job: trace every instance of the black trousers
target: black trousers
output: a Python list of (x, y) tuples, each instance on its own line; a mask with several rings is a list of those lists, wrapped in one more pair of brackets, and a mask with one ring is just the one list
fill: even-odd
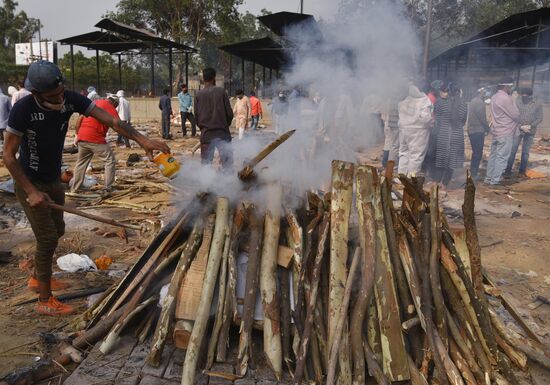
[(484, 142), (485, 138), (485, 133), (473, 133), (469, 134), (469, 138), (472, 150), (472, 155), (470, 168), (472, 177), (476, 177), (478, 174), (479, 168), (483, 155)]
[(191, 132), (192, 136), (196, 136), (196, 121), (192, 112), (188, 112), (180, 111), (182, 130), (183, 136), (186, 136), (187, 131), (186, 126), (186, 122), (187, 118), (190, 121), (191, 125)]

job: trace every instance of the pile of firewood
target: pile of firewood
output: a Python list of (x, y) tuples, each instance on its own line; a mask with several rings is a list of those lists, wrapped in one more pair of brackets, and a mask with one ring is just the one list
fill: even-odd
[[(243, 200), (232, 205), (225, 197), (198, 196), (183, 213), (160, 233), (126, 277), (85, 315), (90, 320), (87, 331), (73, 341), (73, 346), (81, 348), (102, 340), (100, 350), (107, 355), (131, 323), (141, 342), (153, 335), (147, 363), (159, 366), (164, 346), (169, 340), (186, 347), (181, 384), (194, 384), (197, 374), (218, 362), (232, 362), (236, 369), (235, 378), (246, 375), (251, 357), (253, 328), (262, 329), (265, 359), (277, 379), (287, 378), (295, 385), (307, 380), (317, 383), (364, 384), (370, 376), (379, 384), (408, 380), (412, 384), (518, 384), (514, 367), (525, 370), (529, 359), (550, 368), (548, 351), (511, 307), (507, 308), (525, 332), (525, 337), (506, 327), (489, 303), (485, 291), (492, 283), (482, 270), (474, 211), (475, 186), (468, 176), (463, 207), (465, 239), (459, 240), (451, 230), (439, 203), (437, 185), (426, 193), (420, 179), (400, 177), (402, 188), (394, 193), (401, 198), (394, 204), (391, 171), (380, 177), (374, 167), (333, 161), (331, 191), (323, 194), (309, 192), (301, 205), (285, 208), (286, 197), (281, 186), (275, 183), (268, 184), (265, 208)], [(194, 319), (190, 321), (175, 321), (176, 305), (182, 295), (182, 284), (192, 265), (200, 257), (205, 263)], [(243, 251), (248, 256), (244, 298), (237, 298), (237, 258)], [(257, 295), (261, 297), (263, 320), (258, 322), (254, 315)], [(168, 283), (168, 289), (160, 308), (156, 306), (160, 289)], [(290, 250), (291, 259), (281, 261), (281, 249)], [(238, 331), (239, 338), (230, 338), (230, 334)]]

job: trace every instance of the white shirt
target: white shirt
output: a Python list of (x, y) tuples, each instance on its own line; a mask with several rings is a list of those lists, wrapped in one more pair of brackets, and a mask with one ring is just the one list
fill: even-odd
[(130, 110), (129, 103), (124, 97), (119, 97), (119, 104), (117, 108), (117, 111), (119, 115), (119, 118), (124, 121), (130, 122), (131, 120)]
[(24, 88), (21, 88), (12, 95), (12, 99), (11, 102), (12, 106), (19, 100), (26, 96), (31, 94), (32, 93)]

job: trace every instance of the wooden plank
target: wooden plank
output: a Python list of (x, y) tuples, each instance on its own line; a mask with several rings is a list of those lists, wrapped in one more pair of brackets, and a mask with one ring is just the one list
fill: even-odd
[(382, 366), (384, 372), (391, 381), (402, 381), (410, 379), (408, 356), (405, 346), (400, 317), (394, 274), (390, 258), (388, 246), (388, 240), (385, 227), (381, 196), (380, 183), (374, 169), (372, 167), (367, 174), (374, 187), (374, 200), (373, 204), (375, 213), (376, 231), (375, 235), (377, 252), (375, 266), (376, 277), (375, 282), (375, 294), (381, 335), (382, 357), (383, 357)]
[(288, 268), (292, 259), (294, 255), (294, 250), (288, 247), (279, 244), (278, 249), (278, 253), (277, 262), (279, 266), (286, 268)]
[(106, 357), (99, 350), (100, 342), (98, 342), (89, 354), (73, 373), (64, 382), (65, 385), (87, 385), (95, 383), (114, 383), (121, 369), (128, 359), (136, 345), (137, 339), (129, 336), (123, 336), (114, 351)]
[(470, 278), (471, 278), (471, 273), (470, 256), (466, 242), (466, 238), (465, 231), (464, 227), (452, 226), (454, 227), (450, 227), (450, 232), (451, 230), (454, 240), (455, 246), (458, 252), (458, 255), (462, 261), (467, 271)]
[(115, 385), (135, 385), (139, 384), (141, 377), (140, 375), (142, 368), (145, 364), (145, 359), (148, 354), (149, 348), (147, 344), (138, 344), (133, 350), (124, 365), (121, 369), (115, 381)]
[(204, 277), (207, 265), (215, 218), (212, 214), (208, 219), (208, 222), (204, 229), (202, 244), (198, 251), (195, 259), (191, 265), (184, 279), (179, 292), (176, 306), (175, 319), (180, 319), (193, 321), (197, 312), (201, 297)]

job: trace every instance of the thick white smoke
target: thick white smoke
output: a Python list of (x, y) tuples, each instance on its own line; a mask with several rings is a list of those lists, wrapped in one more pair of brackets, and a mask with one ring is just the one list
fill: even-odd
[[(284, 71), (284, 76), (275, 87), (275, 95), (280, 91), (298, 90), (301, 97), (289, 98), (289, 110), (281, 131), (296, 129), (296, 133), (260, 164), (261, 180), (277, 180), (290, 187), (298, 194), (328, 185), (330, 180), (331, 160), (336, 159), (356, 161), (356, 151), (380, 142), (382, 131), (371, 113), (383, 111), (389, 98), (403, 94), (409, 77), (416, 75), (415, 64), (417, 60), (420, 46), (417, 36), (404, 14), (403, 10), (388, 1), (373, 4), (350, 13), (341, 13), (335, 20), (318, 24), (320, 29), (309, 26), (296, 27), (288, 31), (286, 39), (292, 48), (292, 65)], [(234, 175), (223, 175), (209, 166), (201, 166), (199, 161), (185, 161), (175, 183), (199, 191), (208, 190), (235, 200), (240, 197), (243, 186), (236, 175), (244, 160), (252, 157), (267, 143), (252, 135), (241, 141), (233, 140), (236, 170)], [(318, 105), (312, 101), (315, 94), (322, 101)]]

